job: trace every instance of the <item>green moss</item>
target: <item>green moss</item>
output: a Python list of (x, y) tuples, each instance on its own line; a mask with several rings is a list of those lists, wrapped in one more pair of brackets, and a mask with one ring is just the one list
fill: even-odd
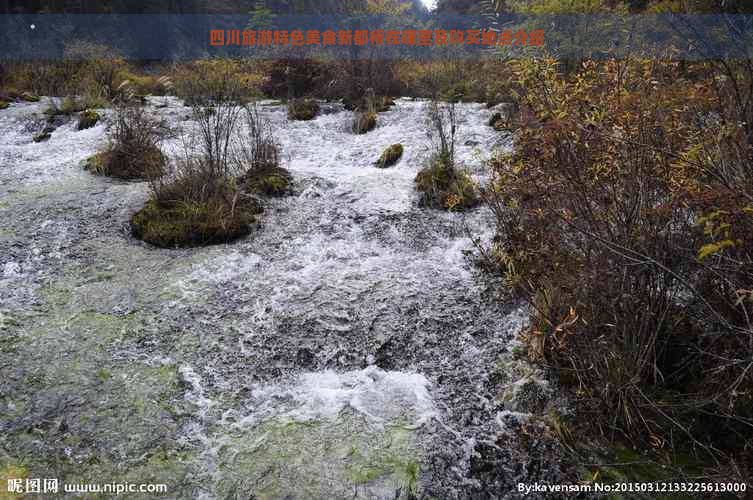
[(87, 129), (93, 127), (97, 124), (100, 119), (99, 115), (96, 111), (92, 110), (85, 110), (80, 113), (77, 128), (79, 131)]
[(0, 100), (0, 110), (4, 110), (8, 108), (11, 105), (6, 101), (4, 101)]
[[(19, 334), (13, 344), (7, 343), (9, 332), (0, 332), (0, 360), (8, 373), (0, 400), (6, 420), (21, 421), (28, 419), (33, 425), (8, 430), (6, 438), (13, 443), (13, 457), (9, 458), (0, 450), (0, 474), (4, 474), (6, 463), (23, 465), (33, 477), (43, 475), (35, 472), (47, 471), (49, 475), (73, 482), (95, 482), (98, 476), (119, 482), (173, 483), (189, 474), (195, 458), (171, 437), (178, 434), (180, 422), (187, 414), (176, 364), (164, 360), (157, 365), (111, 356), (131, 347), (167, 334), (162, 319), (139, 311), (125, 315), (91, 313), (83, 291), (104, 273), (115, 273), (116, 277), (105, 282), (110, 286), (91, 289), (115, 293), (121, 287), (137, 287), (145, 279), (157, 287), (145, 296), (155, 297), (164, 276), (140, 276), (129, 271), (148, 262), (166, 262), (157, 253), (137, 246), (119, 248), (111, 238), (96, 238), (88, 243), (88, 249), (98, 249), (96, 267), (70, 265), (62, 275), (48, 282), (42, 291), (35, 314), (22, 319), (22, 326), (10, 330)], [(36, 417), (53, 397), (77, 404), (60, 406), (42, 421)], [(178, 351), (194, 335), (186, 330), (172, 347)], [(173, 492), (177, 497), (191, 498), (191, 484), (185, 491), (176, 486)], [(81, 459), (72, 462), (62, 453), (65, 448), (74, 449)], [(190, 268), (191, 263), (185, 261), (178, 266)], [(108, 452), (117, 449), (117, 457)], [(5, 352), (6, 345), (14, 350)], [(122, 468), (126, 459), (129, 467)]]
[(130, 316), (119, 316), (91, 311), (77, 313), (57, 326), (69, 327), (77, 334), (87, 337), (92, 334), (92, 339), (87, 339), (89, 347), (104, 345), (111, 341), (120, 337), (132, 323)]
[(23, 92), (20, 96), (22, 100), (29, 102), (38, 102), (40, 101), (40, 97), (38, 95), (27, 92)]
[(138, 155), (129, 153), (123, 145), (113, 144), (105, 151), (96, 154), (84, 161), (83, 168), (95, 175), (102, 175), (127, 180), (146, 180), (163, 176), (167, 163), (167, 159), (160, 149), (156, 146), (149, 147), (140, 151)]
[(42, 298), (48, 303), (54, 306), (62, 306), (67, 304), (71, 301), (72, 297), (71, 285), (61, 280), (57, 282), (51, 282), (44, 286), (41, 291)]
[(97, 153), (84, 161), (83, 168), (93, 174), (98, 175), (106, 175), (105, 162), (106, 155), (103, 153)]
[(6, 331), (17, 327), (21, 324), (12, 316), (4, 312), (0, 311), (0, 331)]
[(179, 379), (180, 380), (176, 365), (172, 364), (165, 364), (154, 368), (152, 367), (144, 368), (143, 371), (144, 376), (151, 380), (155, 380), (161, 387), (168, 387), (172, 385), (179, 385)]
[(288, 178), (280, 175), (268, 175), (270, 176), (265, 176), (258, 179), (255, 185), (255, 190), (262, 193), (275, 196), (280, 195), (286, 192), (289, 186), (289, 182)]
[(101, 368), (96, 374), (97, 379), (98, 379), (103, 382), (105, 382), (112, 378), (112, 374), (109, 370), (105, 368)]
[(19, 333), (20, 323), (15, 319), (0, 312), (0, 339), (0, 354), (12, 354), (17, 352), (20, 346), (22, 339)]
[(415, 180), (417, 189), (421, 194), (420, 205), (455, 211), (469, 209), (478, 205), (480, 201), (474, 182), (467, 173), (456, 169), (448, 160), (440, 158), (434, 158), (429, 165), (420, 171)]
[(245, 236), (251, 232), (251, 226), (255, 221), (255, 215), (261, 212), (258, 205), (251, 203), (232, 205), (223, 198), (201, 201), (182, 201), (162, 207), (156, 200), (149, 200), (144, 207), (131, 218), (131, 229), (134, 236), (161, 248), (189, 247), (223, 243)]
[(402, 144), (393, 144), (386, 149), (382, 154), (377, 162), (376, 166), (379, 168), (386, 168), (391, 166), (395, 164), (399, 161), (403, 154), (404, 150)]
[(416, 494), (418, 490), (418, 477), (420, 469), (420, 465), (416, 458), (405, 451), (410, 450), (413, 438), (411, 432), (401, 425), (393, 425), (386, 428), (383, 437), (391, 444), (387, 447), (362, 449), (357, 445), (353, 447), (348, 457), (348, 462), (345, 467), (351, 481), (356, 484), (365, 484), (384, 477), (391, 477), (391, 481), (396, 490), (406, 493)]
[(325, 487), (332, 498), (344, 497), (361, 487), (390, 493), (390, 498), (402, 498), (420, 494), (418, 479), (420, 467), (413, 431), (395, 422), (382, 428), (369, 428), (360, 416), (345, 411), (334, 420), (299, 422), (280, 418), (268, 420), (253, 428), (225, 439), (219, 453), (220, 469), (228, 475), (219, 481), (218, 497), (227, 498), (230, 491), (242, 489), (261, 499), (284, 498), (290, 495), (303, 498), (318, 498)]
[(2, 463), (0, 463), (0, 499), (19, 499), (23, 496), (8, 492), (7, 486), (11, 480), (24, 480), (29, 477), (29, 470), (20, 463), (11, 462), (10, 460), (3, 459)]
[(288, 104), (288, 118), (292, 120), (300, 120), (305, 121), (314, 119), (319, 112), (320, 108), (318, 103), (316, 100), (308, 98), (303, 98), (301, 99), (293, 99)]
[(96, 282), (111, 281), (115, 276), (115, 274), (111, 272), (97, 272), (94, 277), (92, 281)]
[(357, 134), (364, 134), (372, 130), (376, 127), (377, 123), (377, 118), (376, 113), (372, 112), (366, 112), (364, 113), (357, 113), (354, 120), (353, 127), (353, 132)]
[(287, 170), (280, 167), (272, 166), (264, 166), (257, 168), (251, 169), (243, 176), (239, 179), (238, 184), (242, 187), (244, 191), (256, 194), (270, 196), (283, 196), (291, 192), (291, 175)]

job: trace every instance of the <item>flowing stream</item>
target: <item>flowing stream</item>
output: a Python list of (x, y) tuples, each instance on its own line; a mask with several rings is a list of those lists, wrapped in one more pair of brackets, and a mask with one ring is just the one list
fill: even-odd
[[(510, 360), (515, 333), (525, 324), (525, 311), (498, 298), (499, 285), (474, 267), (474, 237), (488, 242), (494, 231), (492, 216), (484, 207), (462, 214), (419, 208), (413, 180), (430, 153), (423, 102), (401, 99), (393, 109), (380, 115), (377, 129), (360, 137), (349, 132), (352, 113), (335, 108), (310, 122), (287, 122), (284, 107), (265, 102), (262, 112), (271, 119), (296, 186), (293, 196), (268, 200), (261, 226), (249, 237), (226, 245), (180, 250), (157, 249), (130, 237), (127, 220), (148, 198), (147, 185), (91, 176), (80, 165), (106, 143), (105, 124), (77, 132), (74, 121), (61, 125), (47, 142), (33, 144), (31, 136), (41, 128), (44, 103), (14, 104), (0, 115), (0, 471), (21, 470), (30, 478), (58, 478), (63, 483), (165, 483), (169, 498), (494, 498), (515, 497), (516, 485), (559, 475), (558, 457), (524, 403), (511, 405), (499, 393), (499, 386), (530, 389)], [(478, 103), (459, 105), (458, 159), (483, 184), (485, 159), (509, 143), (486, 124), (491, 112)], [(150, 109), (177, 125), (187, 121), (191, 111), (174, 98), (151, 98)], [(397, 166), (383, 170), (372, 166), (382, 151), (392, 143), (403, 143), (406, 152)]]

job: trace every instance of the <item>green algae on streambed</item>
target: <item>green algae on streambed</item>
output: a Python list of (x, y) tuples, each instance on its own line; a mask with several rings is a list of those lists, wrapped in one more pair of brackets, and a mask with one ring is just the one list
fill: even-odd
[(284, 418), (272, 418), (248, 429), (243, 428), (222, 438), (218, 448), (218, 463), (223, 473), (219, 483), (220, 497), (227, 498), (234, 491), (254, 491), (256, 498), (263, 499), (290, 498), (400, 498), (419, 493), (418, 477), (420, 468), (419, 455), (414, 432), (407, 424), (398, 421), (379, 428), (372, 428), (361, 415), (343, 410), (335, 420), (296, 421)]
[[(0, 393), (0, 465), (24, 467), (30, 477), (47, 477), (70, 483), (130, 482), (168, 484), (174, 497), (190, 495), (197, 485), (185, 478), (196, 476), (195, 449), (180, 442), (184, 422), (194, 411), (184, 397), (184, 386), (177, 372), (178, 360), (161, 355), (171, 351), (163, 345), (175, 345), (177, 354), (194, 341), (192, 332), (178, 332), (163, 310), (170, 304), (162, 297), (176, 294), (174, 287), (189, 266), (201, 260), (200, 255), (179, 259), (136, 245), (123, 245), (122, 238), (106, 230), (76, 243), (76, 259), (58, 260), (43, 235), (23, 232), (23, 226), (50, 228), (61, 239), (77, 227), (68, 221), (84, 213), (77, 197), (91, 193), (91, 182), (76, 183), (75, 177), (48, 185), (32, 185), (14, 193), (6, 203), (8, 233), (30, 247), (30, 255), (45, 259), (42, 273), (29, 280), (17, 280), (17, 290), (25, 290), (34, 298), (7, 302), (0, 315), (0, 359), (4, 380)], [(43, 213), (45, 219), (34, 218), (34, 213)]]
[[(13, 335), (2, 335), (0, 359), (11, 359), (8, 382), (0, 397), (4, 409), (2, 449), (13, 451), (10, 456), (0, 456), (0, 466), (24, 468), (29, 477), (55, 477), (68, 483), (124, 482), (168, 484), (170, 497), (182, 498), (206, 488), (222, 499), (233, 492), (253, 490), (258, 498), (348, 496), (359, 490), (358, 498), (406, 497), (419, 491), (420, 453), (414, 430), (401, 417), (374, 428), (361, 415), (344, 411), (336, 418), (301, 422), (274, 416), (255, 426), (227, 426), (222, 420), (209, 426), (210, 451), (200, 448), (186, 430), (197, 417), (202, 420), (202, 402), (190, 398), (191, 384), (178, 368), (185, 361), (194, 362), (192, 351), (199, 351), (202, 341), (192, 329), (177, 329), (160, 319), (159, 304), (173, 298), (198, 300), (196, 295), (182, 293), (179, 284), (189, 269), (203, 261), (196, 257), (174, 264), (153, 259), (139, 247), (129, 249), (127, 255), (106, 239), (87, 243), (98, 255), (96, 266), (70, 266), (39, 290), (40, 303), (34, 310), (2, 314), (3, 330), (12, 329)], [(138, 266), (167, 269), (162, 274), (126, 272)], [(229, 396), (218, 403), (231, 409), (240, 403)], [(162, 348), (144, 350), (144, 345), (161, 342)], [(211, 479), (207, 476), (209, 468), (216, 471)]]
[[(521, 421), (510, 412), (499, 418), (488, 372), (522, 322), (514, 307), (491, 299), (466, 254), (473, 246), (468, 230), (482, 233), (490, 227), (488, 214), (471, 210), (462, 216), (418, 208), (414, 183), (417, 168), (424, 163), (425, 131), (415, 125), (424, 114), (422, 103), (400, 101), (368, 135), (352, 134), (352, 114), (329, 110), (310, 122), (288, 121), (284, 108), (267, 107), (296, 183), (296, 196), (269, 199), (260, 230), (227, 246), (166, 251), (132, 239), (126, 225), (148, 196), (148, 185), (91, 176), (79, 164), (102, 146), (105, 127), (77, 131), (70, 124), (59, 127), (48, 143), (32, 144), (30, 133), (14, 121), (34, 112), (32, 105), (15, 105), (0, 118), (0, 130), (10, 137), (0, 148), (0, 280), (8, 292), (0, 310), (0, 470), (70, 482), (154, 482), (168, 485), (167, 498), (277, 497), (288, 494), (294, 498), (391, 498), (418, 495), (448, 499), (510, 490), (532, 470), (537, 481), (557, 478), (558, 456), (552, 452), (533, 456), (510, 445)], [(458, 105), (465, 120), (458, 144), (475, 144), (487, 152), (496, 141), (480, 116), (487, 112), (479, 105)], [(405, 143), (405, 156), (393, 169), (368, 169), (387, 145)], [(483, 161), (470, 146), (458, 146), (458, 158), (480, 179)], [(182, 102), (151, 111), (175, 123), (185, 123)]]
[[(29, 477), (53, 477), (69, 483), (100, 483), (105, 482), (166, 483), (178, 497), (185, 478), (193, 474), (192, 449), (181, 445), (178, 439), (185, 419), (192, 411), (185, 401), (175, 361), (130, 355), (138, 352), (138, 343), (150, 341), (155, 335), (166, 336), (170, 331), (161, 331), (156, 312), (140, 310), (136, 303), (131, 310), (119, 310), (106, 302), (112, 297), (118, 297), (117, 288), (125, 286), (106, 273), (73, 267), (60, 278), (52, 281), (40, 291), (41, 305), (20, 315), (10, 312), (15, 320), (11, 341), (0, 343), (0, 359), (8, 362), (4, 371), (6, 380), (0, 395), (0, 404), (6, 409), (0, 421), (4, 429), (1, 445), (11, 456), (0, 457), (7, 465), (20, 464), (28, 471)], [(95, 294), (82, 293), (86, 288), (106, 283), (110, 288)], [(133, 277), (120, 275), (130, 281)]]

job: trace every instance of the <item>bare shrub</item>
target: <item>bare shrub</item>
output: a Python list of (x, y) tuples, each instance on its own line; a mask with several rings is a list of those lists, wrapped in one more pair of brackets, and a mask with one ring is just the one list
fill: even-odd
[(352, 128), (353, 133), (358, 134), (364, 134), (374, 129), (377, 124), (377, 116), (378, 102), (373, 89), (370, 88), (360, 99), (360, 107), (356, 108), (353, 121)]
[(417, 189), (421, 194), (420, 203), (425, 206), (448, 210), (462, 210), (471, 208), (479, 204), (479, 199), (475, 184), (468, 173), (458, 168), (455, 163), (455, 145), (457, 129), (457, 110), (454, 102), (443, 103), (433, 99), (427, 106), (427, 129), (433, 150), (427, 164), (418, 174), (415, 179)]
[(128, 180), (141, 179), (149, 180), (154, 183), (163, 176), (168, 161), (161, 150), (161, 142), (173, 133), (165, 122), (149, 115), (143, 107), (135, 105), (119, 104), (115, 109), (109, 133), (109, 143), (104, 150), (88, 160), (86, 167), (94, 173)]
[[(146, 206), (132, 218), (131, 224), (134, 235), (158, 246), (168, 247), (201, 245), (226, 242), (248, 234), (262, 209), (258, 201), (243, 189), (264, 173), (263, 178), (280, 175), (276, 170), (279, 154), (268, 123), (260, 115), (255, 107), (241, 106), (238, 102), (240, 88), (236, 79), (229, 75), (215, 75), (195, 90), (203, 99), (194, 101), (192, 109), (196, 126), (183, 139), (183, 151), (171, 176), (152, 180), (153, 197)], [(273, 181), (262, 186), (275, 194), (284, 189)], [(243, 119), (245, 115), (246, 124), (245, 137), (243, 133)]]
[(246, 106), (244, 110), (245, 126), (244, 132), (236, 143), (234, 153), (234, 159), (238, 164), (239, 170), (253, 170), (279, 166), (280, 160), (280, 148), (274, 136), (271, 123), (261, 115), (258, 107), (254, 103)]
[(457, 130), (457, 109), (455, 103), (451, 102), (447, 103), (443, 103), (433, 98), (427, 105), (427, 127), (429, 137), (433, 144), (435, 155), (454, 166), (455, 162), (455, 145)]
[(281, 196), (290, 192), (291, 177), (287, 170), (281, 167), (280, 148), (278, 143), (274, 136), (271, 124), (260, 112), (258, 107), (252, 104), (245, 107), (245, 124), (244, 131), (240, 136), (235, 149), (234, 157), (239, 169), (244, 172), (239, 179), (238, 183), (245, 191), (270, 196)]
[(312, 95), (319, 89), (325, 88), (329, 79), (327, 74), (328, 70), (327, 64), (321, 61), (300, 59), (279, 59), (271, 62), (266, 80), (262, 85), (261, 90), (270, 97), (286, 99), (290, 100)]
[(234, 102), (232, 90), (223, 84), (212, 99), (210, 105), (195, 104), (192, 108), (192, 114), (197, 127), (182, 136), (183, 145), (181, 158), (177, 161), (174, 175), (167, 178), (154, 180), (153, 187), (155, 198), (160, 204), (170, 204), (178, 199), (191, 200), (206, 200), (217, 196), (222, 197), (233, 191), (232, 182), (240, 173), (239, 166), (233, 159), (233, 145), (239, 126), (242, 109)]

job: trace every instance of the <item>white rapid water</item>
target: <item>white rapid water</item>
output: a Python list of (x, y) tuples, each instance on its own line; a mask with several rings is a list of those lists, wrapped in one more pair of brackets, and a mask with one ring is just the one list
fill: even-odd
[[(107, 141), (104, 123), (79, 133), (72, 122), (59, 127), (48, 142), (33, 144), (31, 137), (41, 126), (43, 104), (15, 104), (0, 113), (0, 325), (0, 376), (9, 382), (0, 394), (0, 442), (12, 464), (23, 463), (38, 476), (167, 483), (173, 498), (390, 498), (423, 495), (441, 498), (500, 497), (535, 468), (511, 445), (519, 428), (491, 382), (512, 336), (524, 323), (526, 314), (496, 298), (496, 285), (472, 266), (473, 237), (486, 241), (495, 233), (491, 216), (483, 207), (463, 215), (419, 208), (413, 180), (430, 154), (424, 102), (401, 99), (389, 112), (379, 114), (377, 129), (360, 136), (349, 132), (352, 114), (334, 107), (311, 122), (288, 122), (283, 107), (262, 103), (263, 112), (272, 122), (296, 188), (291, 197), (267, 200), (260, 230), (228, 245), (182, 250), (157, 249), (131, 238), (126, 223), (148, 196), (146, 185), (90, 176), (79, 164)], [(490, 112), (479, 104), (460, 104), (457, 160), (483, 184), (485, 160), (507, 142), (486, 125)], [(189, 109), (170, 97), (166, 107), (149, 107), (175, 126), (188, 125)], [(402, 143), (406, 153), (396, 166), (382, 170), (372, 166), (387, 145)], [(36, 441), (26, 438), (28, 429), (43, 429), (47, 433)]]
[(282, 417), (301, 422), (316, 421), (324, 419), (336, 419), (343, 410), (350, 409), (358, 413), (374, 424), (383, 424), (410, 414), (410, 425), (419, 426), (436, 416), (436, 410), (429, 392), (429, 383), (425, 377), (416, 373), (386, 372), (372, 365), (362, 370), (339, 373), (332, 370), (303, 373), (288, 387), (273, 385), (261, 385), (251, 389), (254, 411), (240, 422), (245, 425), (253, 424), (269, 417)]

